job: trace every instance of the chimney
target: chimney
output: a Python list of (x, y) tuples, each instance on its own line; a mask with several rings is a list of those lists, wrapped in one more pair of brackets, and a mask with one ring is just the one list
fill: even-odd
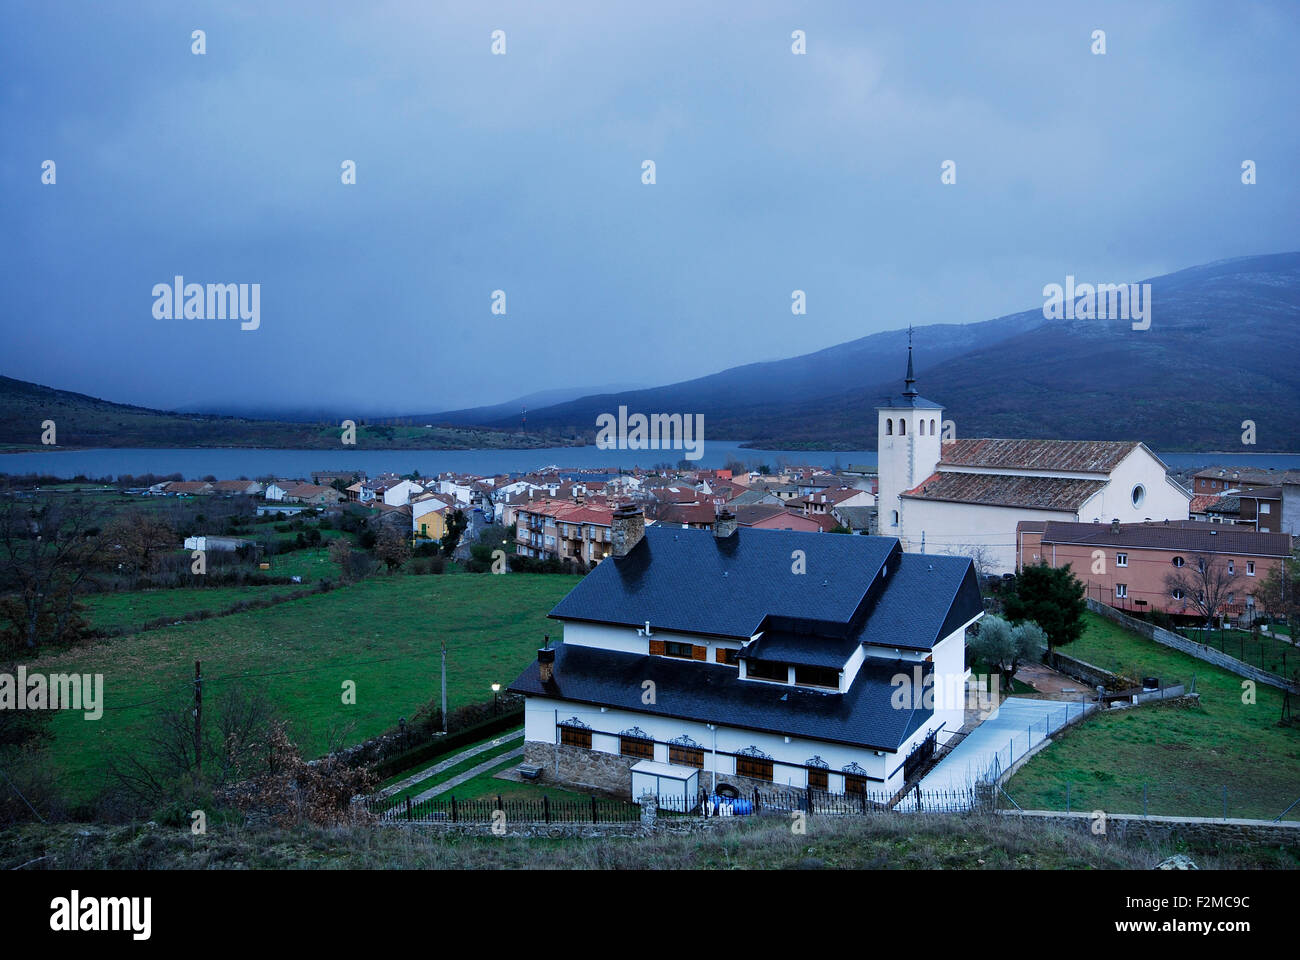
[(1116, 535), (1120, 533), (1120, 522), (1118, 518), (1113, 518), (1111, 526), (1111, 532)]
[(554, 669), (555, 650), (549, 647), (549, 636), (547, 636), (545, 646), (537, 651), (539, 670), (539, 679), (542, 684), (550, 683), (553, 679)]
[(719, 539), (724, 539), (733, 535), (737, 529), (737, 518), (732, 512), (724, 507), (722, 511), (715, 516), (714, 533), (715, 537)]
[(612, 556), (616, 558), (625, 556), (643, 539), (645, 528), (644, 516), (640, 507), (630, 503), (618, 507), (612, 514), (611, 526)]

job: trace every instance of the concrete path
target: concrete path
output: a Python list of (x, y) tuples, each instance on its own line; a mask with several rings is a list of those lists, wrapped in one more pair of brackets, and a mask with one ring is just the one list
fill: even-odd
[(492, 758), (434, 787), (419, 794), (412, 799), (413, 803), (434, 797), (452, 789), (460, 784), (511, 760), (522, 758), (525, 749), (521, 746), (503, 754)]
[(523, 738), (524, 730), (520, 729), (456, 754), (430, 767), (420, 771), (379, 791), (375, 796), (379, 798), (390, 796), (418, 783), (422, 782), (462, 762), (491, 749), (514, 740)]
[[(1004, 771), (1054, 732), (1083, 714), (1096, 708), (1096, 704), (1057, 700), (1010, 697), (979, 726), (973, 730), (920, 781), (922, 794), (932, 791), (964, 791), (988, 774), (996, 762), (998, 771)], [(897, 807), (907, 809), (906, 800)]]

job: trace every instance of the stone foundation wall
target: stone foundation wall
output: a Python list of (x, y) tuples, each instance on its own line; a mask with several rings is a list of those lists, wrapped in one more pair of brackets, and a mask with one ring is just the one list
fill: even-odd
[[(556, 745), (538, 741), (526, 741), (523, 762), (543, 768), (540, 781), (615, 796), (622, 799), (631, 799), (631, 769), (640, 759), (567, 745), (558, 746), (558, 772)], [(749, 778), (732, 773), (717, 773), (716, 786), (732, 785), (742, 797), (751, 797), (756, 789), (766, 793), (802, 792), (804, 788)], [(708, 794), (713, 789), (714, 777), (711, 771), (705, 769), (699, 771), (699, 788)], [(883, 789), (884, 785), (871, 783), (869, 789)]]
[(543, 771), (539, 781), (611, 795), (624, 799), (631, 799), (631, 769), (640, 759), (567, 745), (558, 745), (536, 741), (526, 741), (523, 763), (539, 766)]

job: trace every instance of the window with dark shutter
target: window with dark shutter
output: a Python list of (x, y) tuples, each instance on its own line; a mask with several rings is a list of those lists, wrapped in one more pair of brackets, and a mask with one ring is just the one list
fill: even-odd
[(703, 769), (703, 748), (674, 745), (670, 745), (669, 752), (669, 763), (678, 765), (689, 766)]
[(828, 771), (825, 769), (808, 769), (808, 788), (824, 791), (828, 791)]
[(630, 757), (653, 760), (654, 754), (654, 740), (633, 736), (619, 736), (620, 755)]
[(592, 749), (592, 729), (561, 725), (561, 745), (582, 747), (588, 749)]

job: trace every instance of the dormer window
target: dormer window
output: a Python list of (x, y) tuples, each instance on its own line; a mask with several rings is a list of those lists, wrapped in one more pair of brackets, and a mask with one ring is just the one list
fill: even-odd
[(818, 667), (802, 665), (795, 665), (795, 684), (834, 689), (838, 690), (840, 681), (839, 677), (840, 672), (837, 668)]
[(751, 658), (746, 660), (746, 678), (784, 683), (788, 683), (788, 664), (781, 662), (760, 660)]

